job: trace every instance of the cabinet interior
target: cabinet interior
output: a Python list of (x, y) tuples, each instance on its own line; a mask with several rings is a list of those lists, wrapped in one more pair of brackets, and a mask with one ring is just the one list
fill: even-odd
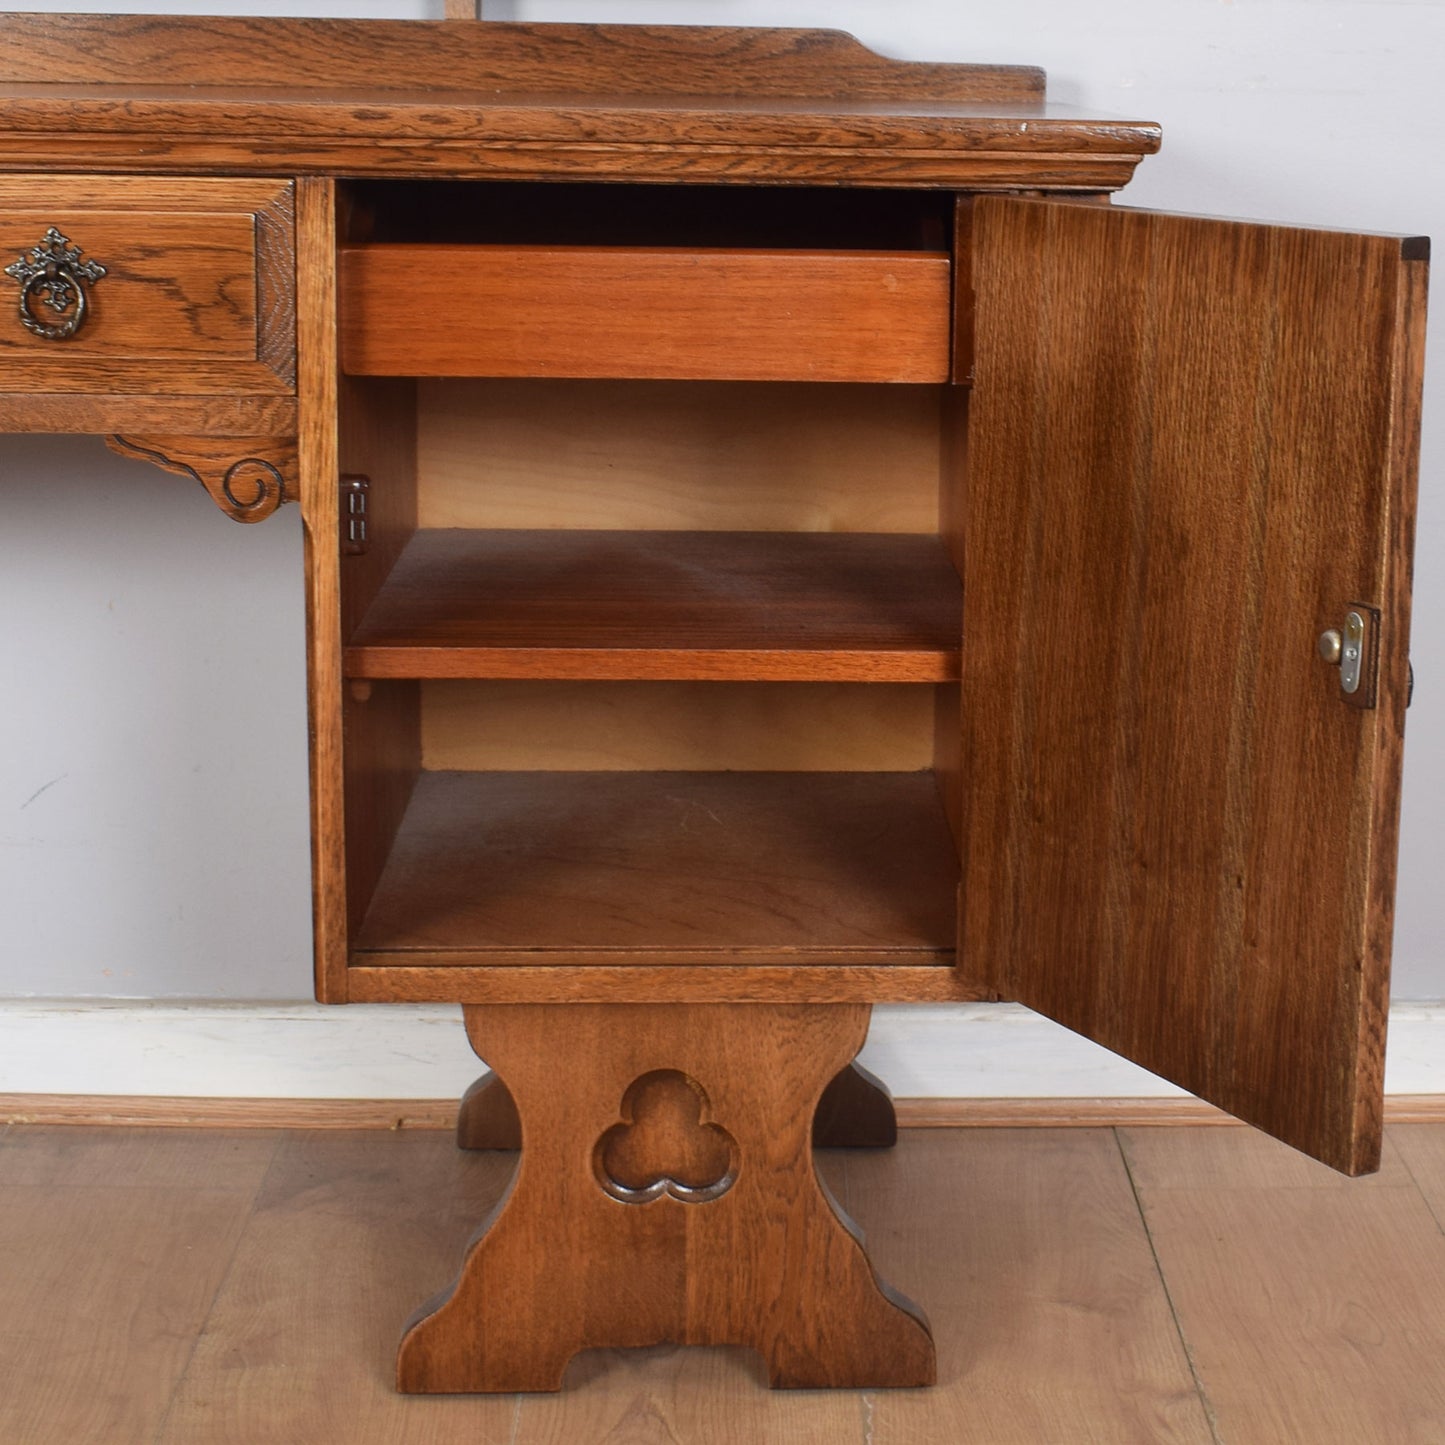
[[(962, 596), (953, 514), (966, 392), (948, 383), (639, 379), (619, 353), (613, 378), (342, 375), (341, 471), (368, 477), (366, 552), (341, 558), (347, 915), (354, 964), (954, 964), (956, 950), (961, 749), (959, 685)], [(738, 243), (943, 245), (945, 206), (938, 197), (780, 191), (701, 195), (713, 187), (359, 186), (344, 198), (342, 244), (422, 235), (464, 245), (564, 238), (569, 245)]]

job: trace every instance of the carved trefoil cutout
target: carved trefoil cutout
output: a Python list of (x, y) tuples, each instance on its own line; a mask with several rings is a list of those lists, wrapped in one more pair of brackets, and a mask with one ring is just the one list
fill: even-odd
[(656, 1070), (640, 1076), (626, 1090), (619, 1110), (621, 1121), (603, 1133), (594, 1150), (594, 1172), (602, 1188), (613, 1197), (626, 1203), (646, 1203), (666, 1195), (687, 1204), (719, 1199), (735, 1182), (738, 1170), (738, 1147), (731, 1133), (710, 1120), (710, 1105), (705, 1091), (696, 1080), (677, 1070)]

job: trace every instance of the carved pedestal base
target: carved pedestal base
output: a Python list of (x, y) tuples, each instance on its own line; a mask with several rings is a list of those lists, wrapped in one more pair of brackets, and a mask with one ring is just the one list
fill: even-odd
[[(842, 1148), (889, 1148), (897, 1143), (897, 1121), (892, 1099), (884, 1083), (855, 1062), (837, 1074), (825, 1088), (814, 1118), (812, 1140), (815, 1147)], [(458, 1148), (469, 1150), (518, 1150), (521, 1146), (520, 1123), (514, 1101), (499, 1077), (491, 1071), (482, 1074), (466, 1091), (460, 1103), (456, 1128)]]
[(456, 1284), (408, 1322), (398, 1356), (398, 1388), (416, 1393), (558, 1389), (568, 1361), (581, 1349), (674, 1343), (749, 1345), (762, 1354), (774, 1386), (851, 1388), (928, 1385), (936, 1376), (932, 1339), (919, 1310), (876, 1279), (856, 1230), (831, 1200), (813, 1168), (810, 1133), (823, 1088), (852, 1060), (867, 1034), (868, 1005), (510, 1005), (466, 1008), (469, 1039), (506, 1080), (525, 1142), (512, 1188), (471, 1246)]

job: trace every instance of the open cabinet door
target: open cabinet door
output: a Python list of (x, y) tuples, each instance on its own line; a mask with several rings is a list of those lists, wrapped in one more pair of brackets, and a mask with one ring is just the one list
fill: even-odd
[[(1011, 996), (1348, 1174), (1377, 1168), (1400, 781), (1427, 243), (1073, 204), (984, 197), (973, 205), (975, 377), (965, 506), (963, 954)], [(1367, 625), (1365, 667), (1352, 695), (1316, 643), (1355, 611)]]

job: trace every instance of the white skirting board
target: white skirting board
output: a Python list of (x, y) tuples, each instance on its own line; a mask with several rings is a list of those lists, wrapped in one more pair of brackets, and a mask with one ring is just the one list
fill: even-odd
[[(191, 1097), (437, 1100), (459, 1096), (482, 1069), (466, 1043), (458, 1009), (452, 1006), (146, 1002), (0, 1001), (0, 1093)], [(1136, 1098), (1181, 1095), (1175, 1087), (1017, 1005), (896, 1005), (878, 1007), (862, 1061), (901, 1098)], [(1445, 1094), (1445, 1003), (1399, 1003), (1391, 1010), (1386, 1091), (1402, 1095)]]

